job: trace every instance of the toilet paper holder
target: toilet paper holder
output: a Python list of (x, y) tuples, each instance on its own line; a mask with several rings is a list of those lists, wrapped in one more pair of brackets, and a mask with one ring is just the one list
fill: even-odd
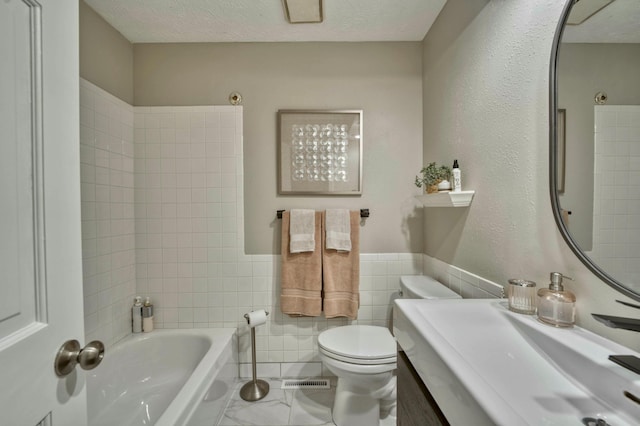
[[(245, 312), (244, 317), (247, 321), (248, 324), (250, 324), (250, 320), (249, 313), (246, 313)], [(267, 316), (269, 315), (269, 312), (265, 310), (266, 317)]]
[[(265, 397), (269, 391), (269, 384), (263, 380), (257, 379), (256, 357), (255, 326), (251, 326), (249, 313), (245, 313), (244, 316), (250, 326), (251, 332), (252, 365), (252, 380), (243, 385), (240, 391), (240, 395), (243, 400), (251, 402), (257, 401)], [(265, 316), (269, 315), (269, 311), (265, 311)]]

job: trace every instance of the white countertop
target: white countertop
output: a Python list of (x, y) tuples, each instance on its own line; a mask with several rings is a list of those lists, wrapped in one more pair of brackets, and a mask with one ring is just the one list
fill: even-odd
[(394, 311), (394, 332), (399, 343), (449, 420), (454, 425), (474, 424), (527, 425), (581, 425), (584, 418), (602, 418), (612, 425), (640, 425), (640, 405), (623, 396), (624, 390), (640, 397), (640, 376), (606, 359), (613, 354), (640, 354), (581, 328), (559, 329), (542, 324), (532, 315), (515, 314), (507, 309), (507, 301), (503, 299), (423, 300), (408, 300), (398, 299)]

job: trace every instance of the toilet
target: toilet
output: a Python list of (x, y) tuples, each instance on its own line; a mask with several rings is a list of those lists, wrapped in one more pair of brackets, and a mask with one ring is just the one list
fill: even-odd
[[(396, 385), (395, 375), (397, 348), (395, 339), (386, 327), (366, 325), (349, 325), (330, 329), (322, 332), (318, 336), (319, 357), (329, 371), (338, 377), (338, 380), (332, 412), (334, 423), (338, 426), (367, 426), (391, 424), (395, 425)], [(401, 276), (400, 281), (402, 298), (440, 299), (462, 298), (457, 294), (433, 278), (425, 276)], [(381, 420), (381, 412), (387, 420)]]

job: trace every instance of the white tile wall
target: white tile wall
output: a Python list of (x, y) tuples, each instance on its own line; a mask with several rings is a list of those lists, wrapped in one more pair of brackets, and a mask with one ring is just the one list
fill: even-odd
[(133, 143), (133, 107), (86, 81), (81, 79), (80, 92), (80, 143), (81, 165), (84, 307), (86, 340), (100, 339), (108, 346), (130, 333), (130, 307), (135, 291), (135, 265)]
[[(312, 376), (324, 373), (317, 354), (317, 334), (326, 329), (350, 323), (389, 326), (393, 300), (398, 297), (400, 275), (430, 274), (466, 297), (500, 297), (502, 287), (422, 254), (361, 254), (361, 304), (357, 320), (313, 318), (292, 318), (279, 312), (280, 255), (244, 255), (244, 240), (242, 137), (242, 108), (229, 106), (187, 107), (131, 107), (104, 93), (99, 94), (127, 111), (126, 124), (119, 131), (114, 123), (111, 128), (126, 146), (117, 155), (110, 150), (117, 139), (109, 139), (104, 146), (91, 141), (101, 130), (95, 130), (95, 98), (101, 90), (83, 81), (83, 214), (88, 215), (83, 221), (85, 239), (91, 243), (85, 245), (85, 297), (87, 301), (87, 332), (92, 335), (101, 335), (102, 330), (118, 328), (107, 340), (111, 342), (129, 332), (131, 300), (135, 294), (153, 297), (156, 328), (238, 327), (241, 374), (250, 377), (250, 333), (242, 314), (254, 309), (267, 309), (270, 313), (267, 323), (256, 330), (258, 374), (265, 377)], [(110, 184), (109, 197), (96, 197), (96, 180)], [(128, 272), (126, 291), (118, 285), (122, 268)], [(99, 313), (98, 305), (111, 307), (108, 317)], [(104, 291), (97, 291), (99, 281), (110, 282)], [(110, 221), (97, 220), (108, 213)]]
[(640, 137), (640, 106), (596, 105), (594, 109), (595, 137), (595, 154), (593, 248), (591, 256), (619, 281), (631, 283), (640, 281), (640, 201)]
[(426, 255), (424, 255), (424, 275), (428, 275), (437, 279), (465, 298), (478, 298), (482, 299), (489, 298), (501, 298), (506, 297), (504, 286), (485, 279), (477, 275), (468, 272), (462, 269)]
[(142, 296), (151, 296), (155, 306), (155, 325), (159, 328), (234, 327), (240, 323), (243, 314), (251, 305), (254, 269), (268, 275), (268, 262), (252, 262), (243, 255), (242, 107), (224, 106), (204, 106), (200, 107), (135, 107), (135, 187), (137, 290)]

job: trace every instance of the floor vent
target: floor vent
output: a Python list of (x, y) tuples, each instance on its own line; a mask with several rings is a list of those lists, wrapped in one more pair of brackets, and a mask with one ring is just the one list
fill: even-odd
[(284, 379), (282, 382), (281, 389), (330, 389), (330, 384), (328, 379)]

